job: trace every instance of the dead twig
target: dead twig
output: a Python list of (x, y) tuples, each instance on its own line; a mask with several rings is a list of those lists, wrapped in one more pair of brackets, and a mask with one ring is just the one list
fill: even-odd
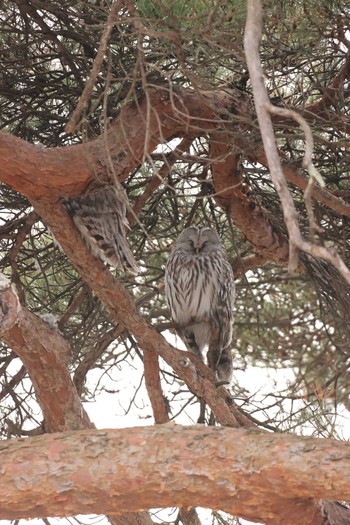
[[(270, 114), (277, 111), (274, 108), (271, 112), (271, 107), (264, 81), (264, 77), (260, 59), (259, 48), (262, 32), (262, 4), (260, 0), (247, 0), (247, 18), (244, 39), (244, 45), (247, 63), (252, 85), (255, 105), (263, 143), (272, 179), (281, 200), (284, 218), (289, 233), (289, 259), (288, 269), (291, 274), (298, 268), (298, 251), (301, 250), (311, 255), (325, 260), (335, 266), (346, 282), (350, 284), (350, 271), (336, 251), (320, 246), (306, 242), (301, 235), (298, 222), (298, 215), (284, 176), (276, 144), (274, 132)], [(311, 171), (311, 175), (317, 177), (311, 161), (313, 142), (309, 137), (309, 130), (305, 127), (304, 122), (298, 116), (299, 121), (307, 131), (307, 146), (304, 164)], [(289, 116), (295, 117), (295, 111), (290, 114), (287, 109), (282, 111), (287, 111)]]
[(101, 38), (99, 46), (91, 71), (90, 75), (78, 102), (78, 103), (70, 119), (64, 128), (67, 133), (73, 133), (76, 127), (81, 114), (86, 104), (89, 99), (99, 73), (100, 72), (102, 63), (104, 59), (108, 43), (115, 20), (118, 12), (124, 3), (124, 0), (117, 0), (112, 6), (105, 26)]

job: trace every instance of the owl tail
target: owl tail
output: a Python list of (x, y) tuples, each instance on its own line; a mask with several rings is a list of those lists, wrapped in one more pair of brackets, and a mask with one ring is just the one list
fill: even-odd
[(128, 199), (122, 187), (117, 189), (113, 186), (103, 187), (84, 196), (76, 198), (67, 198), (63, 201), (77, 228), (90, 248), (93, 254), (114, 267), (120, 267), (135, 274), (138, 273), (139, 269), (135, 259), (126, 238), (126, 232), (128, 225), (126, 214)]

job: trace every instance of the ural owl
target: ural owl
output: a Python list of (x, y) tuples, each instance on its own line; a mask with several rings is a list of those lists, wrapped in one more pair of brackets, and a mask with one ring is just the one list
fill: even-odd
[(177, 331), (186, 344), (187, 349), (203, 359), (203, 354), (206, 349), (209, 368), (215, 371), (219, 380), (230, 382), (232, 375), (232, 358), (229, 346), (232, 338), (232, 333), (234, 290), (234, 281), (232, 269), (228, 261), (227, 253), (217, 233), (210, 228), (189, 227), (180, 234), (172, 250), (166, 265), (165, 276), (165, 291), (173, 319), (178, 325)]
[(67, 198), (63, 201), (76, 226), (85, 240), (94, 255), (99, 257), (104, 261), (116, 267), (120, 267), (133, 273), (137, 273), (138, 267), (127, 241), (126, 236), (126, 230), (128, 226), (126, 215), (128, 199), (122, 187), (108, 186), (91, 192), (85, 196), (74, 198)]

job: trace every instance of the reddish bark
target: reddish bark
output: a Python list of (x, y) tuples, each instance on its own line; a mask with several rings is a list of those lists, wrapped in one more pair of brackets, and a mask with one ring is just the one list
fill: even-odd
[[(248, 96), (238, 91), (226, 90), (201, 94), (183, 90), (170, 96), (167, 90), (149, 93), (149, 97), (124, 107), (107, 132), (93, 142), (62, 148), (46, 149), (31, 145), (17, 138), (0, 132), (0, 157), (1, 161), (0, 180), (28, 197), (32, 201), (39, 199), (55, 201), (64, 196), (81, 194), (90, 186), (108, 180), (106, 165), (106, 149), (113, 162), (114, 175), (122, 181), (141, 163), (145, 153), (150, 154), (159, 143), (177, 136), (193, 137), (218, 128), (218, 116), (233, 106), (239, 117), (245, 116), (243, 132), (252, 110)], [(237, 173), (238, 154), (231, 144), (244, 151), (247, 157), (267, 165), (264, 149), (258, 148), (242, 135), (232, 137), (222, 129), (227, 124), (221, 121), (222, 132), (213, 134), (211, 143), (212, 168), (216, 199), (219, 204), (229, 210), (232, 219), (246, 237), (263, 256), (284, 264), (288, 261), (288, 242), (271, 223), (265, 210), (252, 201), (241, 188), (241, 181)], [(314, 197), (339, 213), (350, 216), (350, 206), (329, 192), (315, 188)], [(306, 188), (307, 180), (285, 161), (284, 168), (286, 177), (302, 189)], [(148, 190), (136, 207), (137, 213), (148, 194)], [(158, 178), (150, 181), (151, 187), (160, 183)], [(148, 115), (147, 106), (150, 102), (152, 110)]]
[(49, 324), (36, 316), (26, 309), (21, 307), (9, 282), (2, 278), (2, 289), (0, 293), (0, 308), (4, 315), (1, 320), (0, 329), (1, 338), (21, 359), (28, 371), (35, 390), (37, 399), (43, 411), (46, 432), (58, 432), (76, 428), (92, 428), (93, 426), (83, 408), (79, 397), (71, 380), (68, 368), (68, 362), (70, 350), (68, 345), (56, 328), (50, 328)]
[(144, 354), (144, 375), (148, 396), (151, 403), (155, 421), (155, 423), (160, 424), (165, 423), (169, 421), (168, 409), (165, 397), (162, 392), (160, 378), (159, 359), (156, 353), (147, 351)]
[[(106, 133), (95, 140), (88, 143), (75, 145), (69, 147), (43, 149), (0, 131), (0, 157), (1, 163), (0, 180), (31, 199), (43, 199), (54, 201), (63, 196), (80, 195), (90, 184), (100, 184), (108, 179), (106, 155), (106, 149), (114, 163), (114, 175), (123, 182), (142, 161), (145, 153), (151, 153), (159, 143), (184, 134), (198, 135), (217, 126), (216, 114), (233, 104), (232, 95), (222, 90), (211, 97), (192, 92), (182, 91), (180, 94), (164, 92), (152, 92), (148, 99), (144, 99), (135, 104), (126, 105)], [(152, 111), (148, 119), (147, 104), (152, 105)]]
[[(25, 309), (21, 307), (17, 297), (9, 282), (1, 276), (0, 291), (0, 338), (13, 349), (25, 365), (34, 387), (37, 399), (42, 409), (44, 417), (44, 429), (48, 432), (61, 432), (67, 430), (87, 429), (94, 427), (85, 411), (69, 373), (68, 364), (70, 350), (66, 342), (57, 329), (50, 328), (49, 324)], [(152, 521), (146, 511), (137, 514), (131, 513), (121, 514), (118, 518), (108, 517), (111, 525), (151, 525)]]
[(34, 205), (41, 216), (52, 230), (56, 238), (82, 277), (93, 290), (107, 308), (112, 319), (124, 326), (134, 335), (141, 349), (154, 352), (161, 356), (186, 383), (192, 392), (204, 399), (213, 410), (217, 419), (222, 425), (233, 426), (237, 425), (237, 420), (244, 425), (252, 425), (237, 409), (225, 388), (216, 388), (214, 374), (196, 357), (173, 347), (137, 313), (134, 301), (119, 281), (115, 280), (109, 271), (90, 253), (73, 224), (63, 206), (38, 202)]
[(289, 251), (288, 240), (278, 231), (273, 226), (269, 220), (266, 210), (255, 204), (242, 189), (242, 180), (239, 169), (240, 156), (232, 149), (228, 136), (218, 135), (213, 134), (210, 146), (211, 158), (215, 159), (212, 163), (212, 169), (213, 181), (215, 189), (215, 200), (222, 208), (226, 209), (233, 221), (251, 243), (263, 256), (267, 258), (283, 264), (287, 264)]
[[(106, 147), (114, 163), (114, 174), (122, 181), (140, 164), (145, 152), (151, 153), (160, 142), (185, 133), (194, 136), (217, 127), (217, 116), (233, 104), (237, 112), (242, 115), (252, 111), (248, 99), (243, 93), (223, 90), (216, 93), (204, 94), (183, 91), (171, 98), (167, 92), (155, 92), (150, 95), (152, 108), (151, 116), (147, 119), (147, 99), (126, 106), (115, 120), (106, 134), (91, 143), (62, 148), (45, 149), (30, 145), (16, 138), (0, 133), (0, 157), (2, 164), (0, 179), (8, 185), (26, 195), (30, 200), (43, 199), (53, 201), (64, 195), (72, 195), (81, 194), (89, 185), (106, 180)], [(286, 262), (288, 255), (288, 243), (271, 225), (261, 209), (252, 206), (243, 192), (231, 193), (230, 209), (233, 220), (259, 252), (275, 260)], [(227, 197), (225, 187), (232, 184), (232, 172), (228, 171), (226, 162), (213, 163), (215, 190), (221, 203), (227, 206)], [(217, 133), (212, 143), (213, 153), (220, 156), (222, 148), (229, 147)], [(16, 150), (16, 157), (11, 153)], [(144, 144), (147, 136), (148, 143)], [(226, 140), (231, 138), (225, 135)]]
[[(114, 174), (122, 181), (140, 164), (145, 152), (151, 153), (161, 140), (169, 140), (172, 136), (184, 134), (184, 130), (192, 136), (216, 127), (216, 114), (232, 104), (232, 94), (224, 91), (210, 96), (184, 92), (181, 97), (169, 100), (157, 93), (152, 94), (152, 117), (147, 121), (147, 100), (141, 101), (137, 106), (132, 104), (126, 106), (120, 116), (114, 122), (106, 135), (88, 144), (82, 144), (64, 148), (45, 149), (30, 145), (18, 139), (0, 132), (0, 158), (2, 162), (0, 180), (27, 196), (32, 201), (39, 199), (54, 201), (63, 196), (80, 194), (90, 185), (97, 184), (106, 179), (106, 147), (114, 162)], [(288, 243), (272, 226), (261, 208), (253, 207), (243, 192), (231, 192), (230, 212), (234, 221), (257, 250), (263, 255), (280, 262), (286, 262), (288, 257)], [(227, 169), (226, 162), (213, 163), (213, 173), (216, 193), (221, 204), (228, 206), (225, 188), (232, 185), (232, 174)], [(247, 102), (239, 92), (239, 97), (233, 101), (241, 105), (236, 109), (241, 112), (247, 111)], [(212, 143), (213, 153), (221, 154), (220, 149), (229, 147), (222, 142)], [(145, 145), (145, 137), (149, 137), (149, 143)], [(15, 148), (16, 156), (11, 153)]]
[[(197, 506), (221, 509), (231, 514), (273, 525), (319, 525), (326, 523), (316, 505), (309, 501), (329, 497), (341, 500), (350, 500), (350, 447), (348, 443), (324, 439), (305, 438), (283, 434), (275, 434), (224, 428), (204, 427), (200, 425), (189, 427), (168, 424), (150, 427), (115, 430), (81, 431), (49, 435), (3, 442), (0, 454), (1, 473), (0, 519), (31, 518), (50, 515), (67, 516), (82, 513), (118, 513), (122, 509), (129, 512), (164, 506)], [(333, 507), (328, 505), (328, 513)]]

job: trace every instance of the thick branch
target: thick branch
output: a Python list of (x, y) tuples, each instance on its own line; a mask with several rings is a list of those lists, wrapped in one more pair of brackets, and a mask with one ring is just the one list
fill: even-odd
[(1, 281), (0, 300), (1, 319), (0, 330), (1, 339), (16, 352), (26, 367), (34, 387), (38, 401), (43, 411), (45, 423), (45, 431), (50, 432), (56, 432), (76, 428), (91, 428), (92, 426), (84, 409), (69, 374), (68, 365), (70, 350), (65, 340), (55, 328), (51, 328), (49, 324), (30, 312), (26, 308), (22, 308), (9, 282), (2, 277)]
[[(140, 165), (145, 155), (151, 153), (159, 143), (169, 140), (175, 136), (182, 136), (186, 133), (200, 134), (217, 126), (218, 114), (231, 106), (234, 102), (241, 103), (239, 99), (235, 100), (225, 91), (219, 92), (211, 98), (202, 96), (196, 92), (183, 91), (177, 94), (164, 90), (150, 93), (148, 98), (129, 104), (123, 108), (108, 130), (95, 141), (68, 147), (43, 149), (0, 131), (0, 180), (31, 199), (44, 198), (53, 201), (63, 196), (79, 195), (91, 184), (97, 184), (110, 179), (108, 172), (108, 157), (113, 163), (113, 175), (121, 181), (125, 180), (136, 167)], [(152, 111), (148, 112), (147, 104), (151, 105)], [(144, 143), (147, 136), (149, 143)]]
[[(186, 133), (189, 137), (188, 143), (195, 135), (218, 128), (218, 116), (233, 105), (238, 115), (251, 114), (251, 108), (246, 94), (228, 90), (200, 94), (183, 90), (177, 94), (170, 94), (164, 89), (147, 95), (153, 111), (147, 112), (148, 99), (144, 99), (135, 104), (127, 104), (105, 134), (90, 143), (61, 148), (46, 149), (31, 145), (17, 138), (0, 132), (0, 158), (1, 162), (0, 179), (32, 200), (41, 199), (56, 200), (63, 195), (79, 195), (90, 185), (98, 184), (109, 178), (106, 157), (112, 159), (114, 175), (123, 180), (141, 163), (145, 154), (152, 152), (159, 142), (167, 140), (176, 135), (180, 136)], [(264, 211), (251, 203), (240, 189), (240, 182), (233, 177), (230, 161), (239, 157), (230, 151), (231, 160), (227, 155), (233, 138), (222, 132), (214, 135), (211, 144), (211, 155), (215, 160), (212, 168), (218, 202), (229, 210), (233, 220), (256, 249), (264, 256), (285, 264), (288, 257), (288, 243), (270, 222)], [(348, 207), (341, 199), (337, 199), (328, 192), (316, 189), (315, 197), (340, 213), (349, 215)], [(242, 135), (233, 139), (234, 143), (252, 157), (257, 151)], [(286, 174), (301, 187), (305, 184), (290, 171)], [(267, 163), (260, 150), (258, 161)], [(159, 184), (160, 180), (156, 177), (149, 182)], [(149, 137), (149, 143), (145, 144), (145, 137)]]
[[(20, 305), (19, 301), (10, 284), (5, 278), (1, 277), (0, 286), (0, 338), (13, 349), (25, 365), (35, 390), (37, 399), (43, 411), (46, 432), (58, 432), (75, 429), (94, 428), (86, 413), (70, 376), (68, 366), (68, 361), (70, 350), (66, 342), (57, 329), (53, 329), (45, 322)], [(136, 515), (128, 513), (119, 516), (121, 518), (109, 517), (111, 525), (152, 525), (152, 521), (147, 512), (141, 512)]]
[(130, 512), (157, 507), (198, 505), (204, 507), (221, 509), (231, 514), (275, 525), (321, 525), (323, 519), (309, 499), (331, 499), (350, 500), (350, 447), (348, 443), (322, 439), (303, 438), (284, 434), (275, 434), (222, 428), (184, 427), (166, 424), (161, 426), (116, 430), (83, 431), (34, 437), (29, 439), (3, 442), (0, 454), (2, 472), (0, 490), (1, 519), (14, 519), (53, 515), (58, 516), (93, 513), (118, 513), (122, 510)]
[(213, 134), (211, 138), (210, 149), (211, 158), (213, 159), (211, 167), (215, 192), (215, 200), (220, 206), (224, 208), (231, 217), (233, 221), (260, 254), (279, 263), (284, 264), (288, 262), (289, 247), (288, 240), (271, 224), (266, 211), (259, 206), (254, 204), (242, 190), (242, 181), (239, 172), (239, 157), (230, 144), (230, 139), (227, 135), (219, 134)]

